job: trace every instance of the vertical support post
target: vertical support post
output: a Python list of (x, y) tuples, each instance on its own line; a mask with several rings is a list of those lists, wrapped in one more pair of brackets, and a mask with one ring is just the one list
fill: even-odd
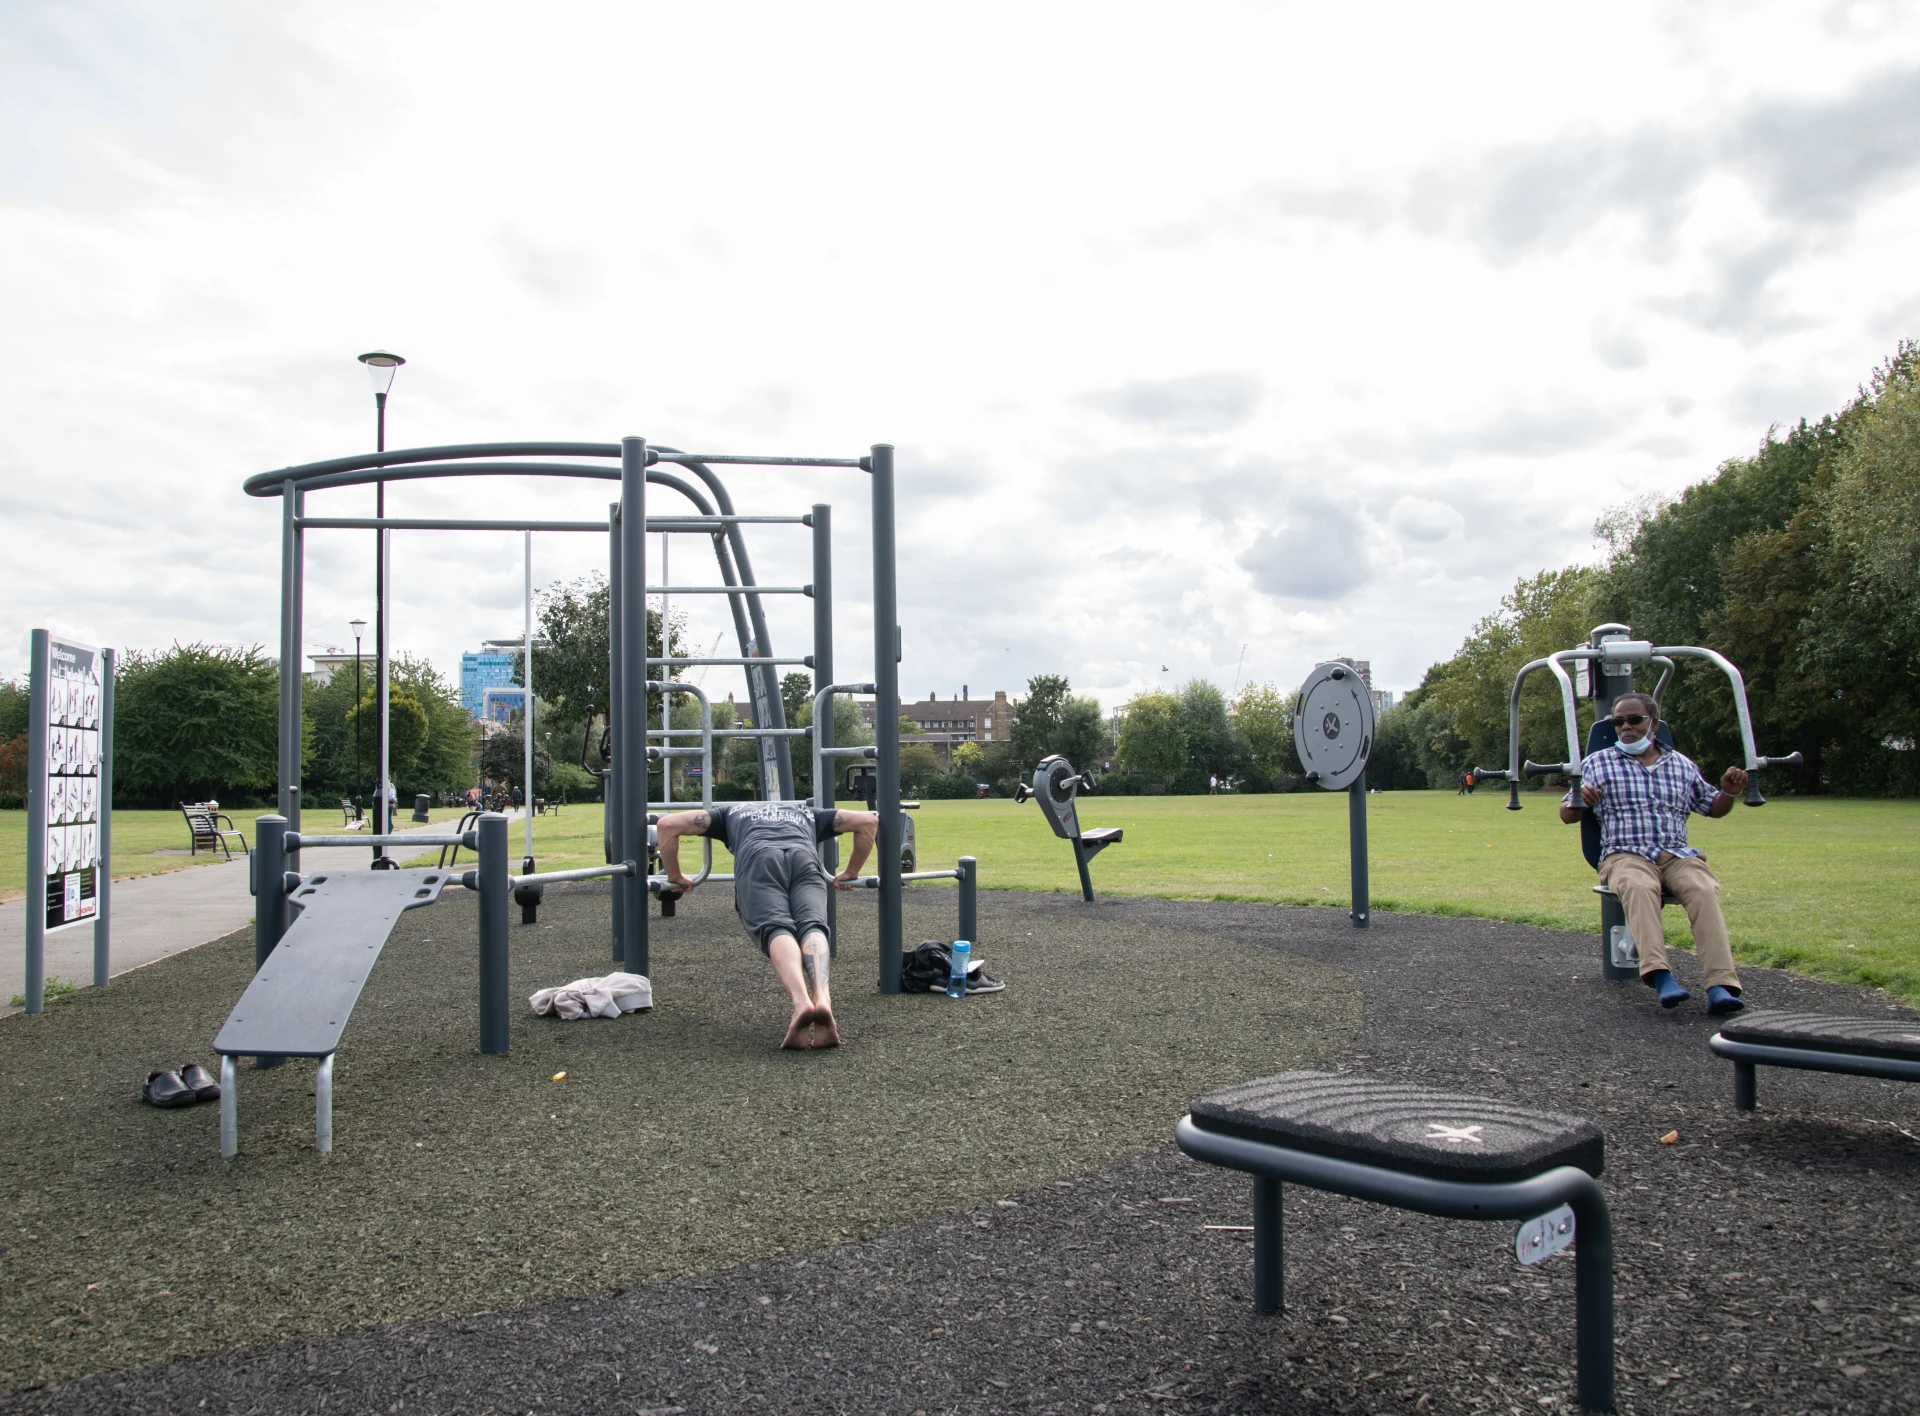
[(109, 981), (111, 952), (111, 894), (112, 860), (111, 837), (113, 777), (113, 723), (115, 680), (118, 656), (115, 650), (105, 647), (101, 653), (101, 679), (98, 844), (96, 867), (93, 984), (104, 988)]
[(305, 490), (297, 490), (293, 497), (295, 522), (292, 576), (292, 619), (295, 669), (291, 683), (291, 717), (294, 746), (291, 755), (292, 773), (290, 791), (289, 830), (297, 833), (301, 829), (303, 793), (303, 764), (302, 760), (304, 675), (302, 671), (304, 636), (304, 554), (305, 532), (299, 523), (305, 514)]
[(958, 918), (958, 932), (956, 938), (968, 940), (977, 951), (979, 945), (977, 915), (977, 859), (970, 856), (962, 856), (958, 862), (959, 883)]
[(1284, 1232), (1283, 1187), (1281, 1180), (1256, 1174), (1253, 1179), (1254, 1255), (1254, 1307), (1258, 1314), (1272, 1314), (1284, 1311)]
[[(610, 652), (606, 711), (608, 742), (612, 754), (602, 779), (606, 860), (609, 865), (636, 858), (627, 848), (618, 779), (625, 749), (621, 723), (622, 603), (620, 555), (620, 506), (616, 502), (609, 507), (609, 638)], [(628, 892), (621, 878), (614, 877), (611, 893), (612, 958), (616, 962), (624, 962), (625, 916)]]
[[(384, 836), (392, 831), (392, 819), (388, 796), (391, 786), (390, 771), (390, 604), (391, 598), (390, 531), (384, 527), (377, 530), (376, 691), (377, 776), (375, 814), (375, 835)], [(378, 869), (392, 868), (396, 863), (389, 859), (386, 846), (374, 847), (374, 867)], [(384, 519), (384, 480), (377, 485), (378, 515)]]
[(533, 873), (533, 851), (534, 786), (533, 781), (535, 714), (533, 679), (533, 582), (531, 566), (532, 532), (527, 530), (524, 534), (524, 587), (525, 609), (523, 645), (524, 669), (523, 696), (523, 742), (524, 850), (523, 873)]
[(508, 915), (509, 893), (508, 858), (508, 823), (506, 815), (488, 811), (478, 822), (479, 948), (479, 1003), (480, 1051), (488, 1055), (508, 1052)]
[(333, 1148), (332, 1104), (333, 1074), (335, 1055), (330, 1053), (319, 1060), (315, 1085), (315, 1117), (316, 1151), (321, 1154), (330, 1154)]
[(232, 1055), (222, 1055), (220, 1059), (220, 1083), (221, 1087), (219, 1121), (220, 1149), (223, 1158), (232, 1159), (237, 1153), (237, 1105), (236, 1064)]
[(1575, 1213), (1576, 1303), (1576, 1352), (1578, 1396), (1583, 1411), (1611, 1413), (1614, 1409), (1614, 1321), (1613, 1254), (1610, 1218), (1603, 1196), (1596, 1182), (1588, 1193), (1576, 1195), (1570, 1203)]
[(293, 481), (287, 480), (281, 487), (283, 513), (281, 611), (279, 666), (278, 776), (277, 813), (290, 822), (297, 821), (301, 758), (298, 690), (301, 647), (296, 584), (298, 579), (301, 543), (297, 520), (299, 502)]
[(1080, 838), (1076, 836), (1069, 838), (1075, 859), (1085, 903), (1093, 903), (1095, 898), (1090, 878), (1089, 857)]
[[(815, 691), (835, 682), (834, 663), (831, 547), (831, 506), (818, 502), (812, 506), (813, 666)], [(814, 797), (816, 808), (835, 809), (834, 770), (837, 759), (816, 753), (812, 756), (815, 766)], [(825, 719), (813, 723), (815, 749), (834, 747), (833, 699), (827, 699)], [(830, 957), (837, 957), (837, 889), (828, 890), (827, 915)], [(839, 856), (838, 839), (835, 835), (820, 844), (820, 860), (830, 875), (837, 872)]]
[(1352, 902), (1350, 918), (1354, 928), (1369, 929), (1370, 917), (1367, 828), (1367, 792), (1364, 768), (1359, 778), (1348, 787), (1350, 811), (1350, 871)]
[(626, 971), (649, 977), (646, 820), (647, 789), (646, 726), (647, 679), (646, 550), (645, 475), (648, 456), (645, 438), (622, 438), (620, 521), (621, 747), (614, 764), (619, 774), (626, 857), (635, 867), (630, 875), (616, 878), (616, 888), (625, 891), (623, 955)]
[(1736, 1060), (1734, 1064), (1734, 1094), (1736, 1109), (1743, 1111), (1754, 1111), (1757, 1106), (1757, 1079), (1755, 1063)]
[(252, 857), (255, 889), (255, 970), (260, 969), (285, 932), (287, 911), (285, 880), (287, 860), (286, 842), (290, 823), (284, 815), (270, 814), (259, 817), (256, 822), (256, 838)]
[(44, 1011), (45, 966), (44, 962), (47, 885), (46, 878), (48, 743), (48, 711), (50, 684), (50, 632), (34, 628), (30, 638), (30, 667), (27, 796), (27, 874), (24, 996), (26, 1013), (38, 1014)]
[(879, 888), (878, 917), (880, 990), (884, 995), (901, 993), (903, 908), (900, 857), (902, 835), (899, 774), (899, 714), (898, 665), (901, 653), (896, 574), (894, 452), (892, 445), (873, 444), (870, 459), (872, 515), (876, 754)]

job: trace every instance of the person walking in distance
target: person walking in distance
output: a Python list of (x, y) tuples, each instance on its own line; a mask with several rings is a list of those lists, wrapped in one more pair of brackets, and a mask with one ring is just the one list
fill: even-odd
[(1219, 793), (1219, 779), (1217, 774), (1210, 774), (1209, 787), (1209, 795), (1217, 796)]
[(1748, 784), (1748, 772), (1729, 766), (1716, 790), (1687, 756), (1658, 744), (1659, 706), (1650, 696), (1635, 692), (1616, 698), (1611, 722), (1618, 736), (1613, 749), (1594, 752), (1584, 760), (1582, 784), (1564, 797), (1559, 814), (1564, 822), (1577, 823), (1591, 810), (1601, 824), (1600, 880), (1618, 897), (1640, 955), (1641, 980), (1656, 990), (1662, 1008), (1674, 1008), (1692, 996), (1669, 971), (1661, 912), (1662, 888), (1671, 892), (1686, 909), (1707, 984), (1708, 1013), (1720, 1016), (1745, 1008), (1719, 898), (1721, 886), (1687, 836), (1687, 816), (1695, 811), (1713, 818), (1725, 817)]
[(670, 884), (681, 893), (695, 888), (679, 862), (680, 839), (690, 835), (720, 839), (734, 857), (734, 908), (748, 933), (768, 959), (792, 1003), (793, 1013), (782, 1049), (832, 1048), (840, 1044), (829, 991), (827, 913), (829, 878), (817, 855), (816, 844), (839, 834), (855, 837), (847, 862), (831, 884), (849, 889), (877, 839), (879, 819), (875, 813), (815, 808), (803, 802), (738, 802), (673, 813), (658, 819), (656, 845)]

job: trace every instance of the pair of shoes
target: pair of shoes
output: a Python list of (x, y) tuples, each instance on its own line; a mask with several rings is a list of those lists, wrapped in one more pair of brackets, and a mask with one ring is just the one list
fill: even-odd
[(149, 1074), (142, 1091), (142, 1099), (149, 1104), (163, 1108), (176, 1108), (219, 1098), (222, 1093), (218, 1084), (198, 1063), (188, 1063), (177, 1071), (156, 1071)]
[(971, 965), (968, 971), (966, 982), (966, 994), (998, 992), (1007, 986), (1004, 981), (988, 975), (981, 963), (976, 962)]
[(1727, 987), (1719, 985), (1711, 985), (1707, 992), (1707, 1013), (1713, 1016), (1722, 1016), (1743, 1011), (1746, 1005), (1740, 995)]
[(1643, 975), (1643, 982), (1655, 989), (1662, 1009), (1673, 1009), (1688, 1000), (1692, 994), (1675, 979), (1669, 970), (1661, 969)]

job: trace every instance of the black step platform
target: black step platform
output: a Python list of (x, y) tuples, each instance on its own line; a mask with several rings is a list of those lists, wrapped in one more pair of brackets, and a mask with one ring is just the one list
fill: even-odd
[(1124, 828), (1110, 827), (1083, 830), (1079, 838), (1085, 845), (1096, 848), (1122, 843)]
[(1440, 1179), (1500, 1183), (1523, 1180), (1565, 1164), (1597, 1177), (1604, 1168), (1604, 1136), (1597, 1126), (1580, 1118), (1523, 1108), (1497, 1099), (1447, 1093), (1359, 1076), (1297, 1071), (1250, 1082), (1204, 1096), (1191, 1105), (1192, 1120), (1200, 1128), (1390, 1170)]
[(1709, 1041), (1710, 1051), (1735, 1063), (1735, 1107), (1752, 1111), (1757, 1105), (1757, 1066), (1764, 1065), (1876, 1077), (1902, 1081), (1920, 1081), (1920, 1021), (1912, 1018), (1864, 1018), (1788, 1012), (1754, 1012), (1727, 1023)]
[(1428, 1214), (1468, 1220), (1528, 1220), (1515, 1245), (1543, 1222), (1572, 1233), (1575, 1247), (1576, 1345), (1579, 1401), (1585, 1411), (1613, 1410), (1613, 1303), (1611, 1221), (1597, 1177), (1604, 1166), (1604, 1136), (1592, 1122), (1490, 1098), (1449, 1093), (1362, 1076), (1297, 1071), (1248, 1082), (1201, 1097), (1175, 1128), (1176, 1144), (1196, 1160), (1245, 1172), (1253, 1176), (1254, 1302), (1257, 1313), (1277, 1313), (1284, 1309), (1284, 1182)]

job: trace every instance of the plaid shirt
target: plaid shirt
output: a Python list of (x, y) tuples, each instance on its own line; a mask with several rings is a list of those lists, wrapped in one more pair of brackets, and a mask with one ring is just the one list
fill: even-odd
[[(1602, 800), (1592, 809), (1601, 824), (1601, 857), (1620, 852), (1633, 853), (1655, 862), (1663, 851), (1682, 857), (1699, 857), (1704, 854), (1688, 844), (1686, 819), (1690, 810), (1705, 814), (1718, 793), (1688, 756), (1666, 748), (1651, 769), (1610, 747), (1589, 755), (1583, 763), (1584, 781), (1603, 788)], [(1578, 785), (1563, 800), (1569, 806), (1583, 806)]]

